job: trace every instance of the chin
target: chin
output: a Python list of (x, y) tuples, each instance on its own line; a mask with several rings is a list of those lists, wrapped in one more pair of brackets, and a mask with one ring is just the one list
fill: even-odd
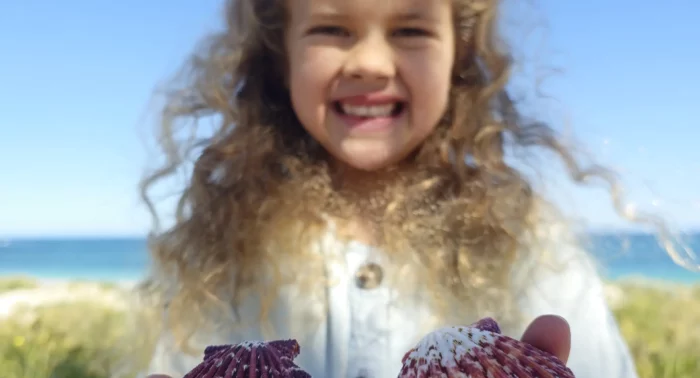
[(370, 172), (378, 171), (389, 168), (397, 163), (401, 159), (392, 159), (387, 156), (374, 156), (370, 154), (366, 154), (358, 156), (346, 156), (343, 160), (346, 165), (356, 170)]
[(401, 161), (405, 156), (402, 146), (390, 141), (380, 140), (350, 140), (337, 146), (336, 149), (337, 154), (334, 154), (348, 166), (361, 171), (379, 171), (390, 167)]
[(353, 162), (348, 164), (349, 166), (357, 170), (367, 172), (375, 172), (380, 171), (387, 168), (393, 164), (382, 162)]

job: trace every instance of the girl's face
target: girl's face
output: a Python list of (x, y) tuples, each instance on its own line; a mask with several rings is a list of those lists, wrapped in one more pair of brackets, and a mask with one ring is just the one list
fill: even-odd
[(451, 76), (455, 52), (451, 0), (288, 0), (290, 19), (286, 39), (289, 62), (289, 81), (293, 107), (302, 124), (311, 135), (342, 164), (361, 170), (376, 170), (401, 161), (430, 135), (445, 112), (448, 102)]

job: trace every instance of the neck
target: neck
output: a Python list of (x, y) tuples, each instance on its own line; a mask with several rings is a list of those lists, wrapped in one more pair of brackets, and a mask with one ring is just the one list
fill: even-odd
[(332, 167), (333, 173), (331, 177), (334, 188), (336, 191), (345, 195), (356, 195), (362, 198), (367, 198), (372, 195), (376, 195), (384, 192), (388, 188), (396, 184), (400, 181), (402, 174), (408, 167), (399, 165), (395, 165), (377, 170), (371, 171), (360, 170), (340, 162), (335, 162)]
[(361, 242), (370, 245), (377, 245), (380, 239), (377, 223), (384, 213), (386, 205), (390, 202), (391, 195), (402, 180), (408, 167), (397, 165), (373, 171), (360, 170), (341, 162), (334, 162), (331, 167), (333, 172), (331, 176), (333, 188), (345, 203), (351, 204), (351, 211), (343, 214), (336, 214), (335, 220), (338, 227), (338, 235), (342, 238)]

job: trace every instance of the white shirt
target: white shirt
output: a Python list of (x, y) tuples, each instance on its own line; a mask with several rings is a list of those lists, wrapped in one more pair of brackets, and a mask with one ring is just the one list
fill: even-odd
[[(371, 289), (361, 287), (355, 279), (356, 271), (367, 264), (373, 263), (385, 269), (382, 253), (360, 243), (341, 244), (331, 236), (319, 244), (326, 253), (336, 253), (344, 257), (340, 262), (326, 264), (334, 282), (326, 291), (327, 306), (298, 298), (290, 292), (271, 315), (275, 330), (274, 339), (296, 338), (301, 346), (301, 353), (295, 362), (315, 378), (386, 378), (398, 376), (403, 355), (427, 333), (442, 325), (420, 298), (395, 300), (390, 287), (384, 282)], [(539, 276), (536, 283), (519, 300), (522, 312), (531, 320), (540, 315), (553, 314), (563, 316), (570, 323), (572, 334), (572, 347), (568, 365), (578, 378), (638, 378), (633, 362), (604, 298), (603, 287), (593, 264), (578, 248), (558, 249), (552, 254), (557, 261), (567, 263), (561, 270)], [(193, 357), (173, 350), (175, 343), (170, 335), (164, 333), (160, 340), (148, 373), (163, 373), (178, 378), (201, 362), (201, 356)], [(193, 337), (193, 345), (203, 350), (206, 345), (237, 343), (246, 340), (265, 340), (255, 322), (258, 313), (245, 310), (245, 305), (240, 318), (253, 326), (244, 331), (223, 329), (212, 332), (201, 332)], [(519, 339), (527, 324), (523, 324), (520, 329), (504, 331), (507, 335)], [(310, 328), (312, 332), (304, 332), (304, 327)]]

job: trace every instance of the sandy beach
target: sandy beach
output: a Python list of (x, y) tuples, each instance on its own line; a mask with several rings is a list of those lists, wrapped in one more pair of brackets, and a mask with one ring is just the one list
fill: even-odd
[[(72, 280), (48, 279), (6, 278), (0, 277), (0, 281), (5, 280), (23, 280), (36, 282), (36, 286), (11, 290), (4, 292), (0, 291), (0, 319), (8, 316), (17, 311), (25, 311), (30, 308), (42, 306), (88, 300), (120, 310), (126, 309), (129, 304), (125, 294), (135, 287), (139, 282), (126, 280), (110, 282), (70, 281)], [(624, 303), (624, 291), (618, 283), (606, 283), (605, 288), (605, 294), (612, 308), (616, 308)], [(675, 285), (635, 280), (630, 282), (636, 285), (644, 285), (657, 288), (663, 287), (673, 292)], [(122, 290), (110, 290), (106, 288), (117, 288)]]
[[(6, 281), (13, 280), (31, 282), (35, 283), (34, 287), (22, 288), (0, 292), (0, 320), (18, 311), (23, 311), (42, 306), (88, 300), (119, 310), (125, 310), (129, 304), (125, 293), (134, 288), (137, 282), (127, 280), (111, 282), (88, 282), (54, 279), (49, 279), (7, 278), (0, 277), (0, 281)], [(124, 290), (106, 290), (105, 286), (118, 288)]]
[[(0, 276), (0, 282), (21, 281), (20, 288), (3, 291), (0, 286), (0, 320), (18, 311), (23, 311), (41, 306), (82, 301), (86, 300), (116, 309), (123, 310), (129, 306), (130, 291), (136, 287), (139, 281), (131, 280), (107, 281), (98, 282), (92, 281), (75, 281), (64, 279), (37, 279), (22, 277), (6, 277)], [(616, 281), (607, 281), (604, 286), (604, 293), (609, 304), (614, 311), (625, 304), (629, 288), (646, 289), (664, 292), (677, 297), (692, 295), (694, 286), (635, 277)]]

